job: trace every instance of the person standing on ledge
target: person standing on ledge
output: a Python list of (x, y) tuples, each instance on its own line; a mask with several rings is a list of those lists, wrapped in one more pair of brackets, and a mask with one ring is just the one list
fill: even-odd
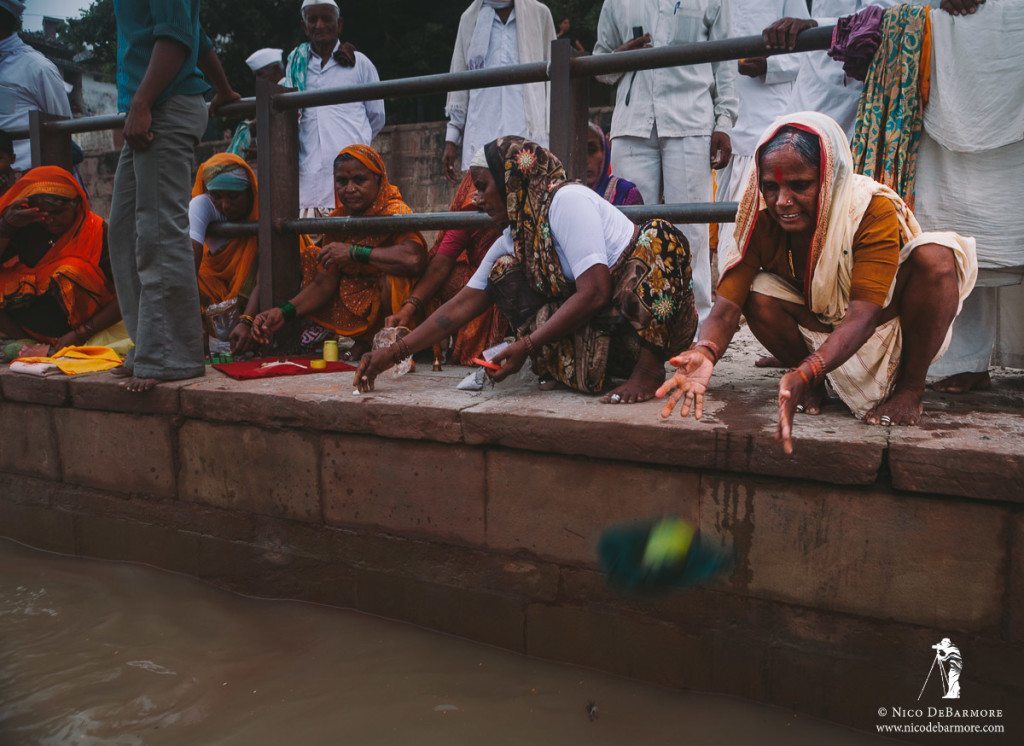
[(200, 304), (188, 218), (195, 149), (207, 125), (208, 112), (204, 95), (210, 87), (200, 70), (208, 76), (216, 91), (208, 110), (215, 114), (220, 106), (239, 97), (229, 84), (210, 40), (199, 25), (199, 0), (114, 0), (118, 42), (117, 82), (119, 110), (128, 112), (124, 127), (125, 142), (115, 174), (109, 224), (109, 247), (112, 273), (123, 318), (135, 347), (114, 374), (127, 379), (122, 386), (132, 392), (148, 391), (160, 382), (202, 376), (204, 367)]
[[(25, 5), (21, 0), (0, 0), (0, 93), (0, 130), (15, 130), (28, 128), (29, 111), (35, 110), (64, 117), (71, 117), (72, 113), (63, 80), (59, 71), (46, 57), (22, 41), (18, 34)], [(15, 160), (21, 170), (31, 169), (31, 147), (29, 139), (19, 139), (14, 146)]]
[[(339, 151), (356, 144), (369, 146), (385, 124), (384, 100), (376, 99), (302, 109), (299, 116), (299, 194), (300, 218), (327, 216), (335, 208), (334, 161)], [(284, 86), (302, 91), (355, 86), (379, 81), (378, 71), (370, 60), (349, 44), (340, 42), (339, 37), (344, 27), (344, 19), (335, 0), (303, 0), (301, 11), (304, 32), (309, 40), (293, 49), (286, 62)]]
[[(736, 87), (737, 62), (726, 61), (597, 76), (601, 82), (616, 86), (616, 102), (611, 124), (612, 171), (636, 184), (646, 204), (706, 202), (712, 201), (712, 169), (722, 169), (731, 161), (730, 133), (739, 114)], [(729, 38), (731, 4), (725, 0), (605, 0), (600, 16), (594, 55), (657, 47), (664, 47)], [(676, 226), (686, 237), (692, 252), (693, 293), (701, 323), (711, 310), (712, 288), (708, 223)]]
[[(521, 136), (546, 148), (549, 141), (548, 83), (536, 83), (449, 92), (445, 114), (449, 118), (442, 160), (443, 173), (452, 184), (458, 183), (472, 156), (487, 143), (501, 136)], [(536, 0), (474, 0), (461, 17), (450, 69), (452, 73), (549, 60), (551, 43), (556, 37), (550, 9)], [(457, 168), (458, 145), (462, 144), (461, 171)]]

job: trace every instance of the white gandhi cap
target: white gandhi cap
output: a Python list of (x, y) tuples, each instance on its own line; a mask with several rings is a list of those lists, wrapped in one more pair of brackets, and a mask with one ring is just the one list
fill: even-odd
[(272, 48), (263, 48), (253, 53), (246, 59), (246, 63), (254, 73), (270, 65), (282, 63), (282, 58), (283, 50)]
[(304, 9), (311, 6), (320, 5), (329, 5), (334, 7), (340, 11), (340, 10), (335, 0), (303, 0), (300, 10)]

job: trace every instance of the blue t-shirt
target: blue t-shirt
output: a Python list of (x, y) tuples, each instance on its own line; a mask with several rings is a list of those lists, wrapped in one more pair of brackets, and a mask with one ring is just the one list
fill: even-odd
[(188, 48), (189, 53), (176, 77), (154, 102), (159, 103), (174, 95), (193, 95), (206, 93), (210, 87), (197, 65), (198, 57), (213, 45), (202, 30), (199, 21), (199, 0), (114, 0), (118, 40), (117, 77), (119, 112), (127, 111), (148, 67), (155, 42), (159, 38), (171, 39)]

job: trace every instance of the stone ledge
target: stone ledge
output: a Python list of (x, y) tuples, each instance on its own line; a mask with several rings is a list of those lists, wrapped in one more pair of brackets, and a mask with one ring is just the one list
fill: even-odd
[(936, 408), (926, 412), (919, 427), (894, 429), (889, 441), (889, 460), (893, 486), (898, 489), (960, 496), (988, 500), (1024, 502), (1024, 411), (977, 411), (970, 405), (954, 401), (943, 409)]
[(7, 365), (0, 365), (0, 384), (4, 400), (53, 406), (63, 406), (69, 402), (69, 383), (67, 379), (61, 376), (41, 377), (11, 372)]
[[(479, 392), (456, 391), (455, 385), (470, 369), (450, 366), (438, 374), (425, 368), (397, 380), (381, 379), (373, 393), (353, 397), (350, 374), (319, 375), (240, 382), (211, 370), (204, 378), (162, 385), (148, 395), (128, 395), (108, 373), (65, 379), (41, 379), (0, 369), (0, 390), (7, 401), (119, 413), (174, 416), (275, 429), (288, 427), (320, 432), (372, 435), (384, 438), (506, 447), (522, 451), (592, 457), (634, 463), (810, 480), (837, 485), (870, 485), (880, 481), (901, 490), (996, 501), (1024, 502), (1024, 375), (1004, 370), (991, 392), (954, 397), (928, 393), (922, 426), (915, 428), (873, 428), (855, 420), (835, 403), (819, 417), (799, 416), (795, 425), (795, 454), (786, 458), (774, 438), (776, 424), (775, 393), (780, 371), (754, 369), (751, 340), (742, 340), (720, 363), (703, 419), (660, 418), (658, 402), (627, 406), (602, 405), (597, 399), (565, 391), (540, 392), (529, 380), (511, 380)], [(54, 409), (57, 432), (61, 432), (63, 411)]]

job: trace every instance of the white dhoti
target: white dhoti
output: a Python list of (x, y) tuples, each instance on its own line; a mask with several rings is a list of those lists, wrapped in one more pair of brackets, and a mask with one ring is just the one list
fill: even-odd
[[(727, 167), (716, 173), (716, 187), (715, 202), (739, 202), (743, 195), (747, 182), (747, 172), (754, 159), (753, 156), (741, 156), (734, 153)], [(736, 243), (734, 233), (735, 223), (721, 223), (718, 229), (718, 245), (717, 252), (719, 278), (724, 274), (723, 257), (731, 255)]]
[[(870, 338), (841, 366), (827, 375), (835, 391), (856, 417), (862, 418), (889, 395), (900, 368), (902, 345), (902, 328), (898, 316), (878, 326)], [(956, 264), (959, 294), (958, 312), (974, 286), (977, 270), (973, 241), (950, 232), (927, 232), (920, 234), (905, 244), (900, 254), (899, 263), (903, 264), (916, 247), (926, 244), (936, 244), (948, 247), (953, 253)], [(776, 275), (762, 271), (754, 280), (752, 291), (805, 306), (804, 298), (786, 282)], [(829, 337), (829, 333), (813, 331), (800, 327), (800, 331), (810, 350), (817, 350)], [(950, 342), (952, 326), (935, 358), (943, 355)], [(892, 302), (892, 289), (886, 307)]]
[[(710, 163), (710, 136), (658, 138), (656, 125), (648, 138), (621, 136), (613, 139), (612, 154), (612, 170), (618, 177), (634, 182), (647, 204), (699, 202), (712, 202), (712, 177)], [(709, 225), (705, 223), (676, 225), (686, 238), (691, 252), (691, 266), (694, 298), (699, 320), (701, 324), (710, 312), (712, 288), (710, 262)]]
[(1024, 185), (1024, 140), (995, 149), (973, 152), (957, 152), (944, 147), (924, 132), (918, 156), (915, 213), (924, 230), (944, 225), (976, 238), (979, 272), (976, 287), (954, 324), (952, 341), (946, 354), (929, 369), (929, 377), (945, 377), (966, 372), (986, 372), (989, 367), (997, 337), (999, 292), (996, 288), (1021, 284), (1024, 279), (1024, 221), (1019, 220), (1019, 194)]

